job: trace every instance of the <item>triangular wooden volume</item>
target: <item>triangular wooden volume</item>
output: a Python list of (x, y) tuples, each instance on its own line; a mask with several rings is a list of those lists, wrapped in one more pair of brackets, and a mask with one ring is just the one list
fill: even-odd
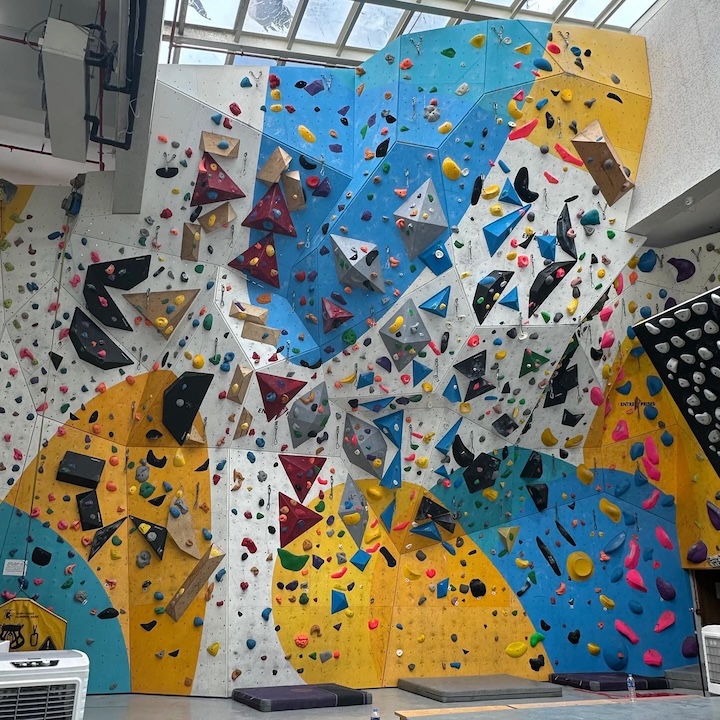
[(189, 290), (176, 290), (158, 291), (146, 293), (124, 293), (123, 297), (165, 337), (169, 338), (177, 327), (183, 320), (186, 313), (199, 293), (199, 288)]
[(280, 147), (276, 147), (262, 167), (258, 172), (256, 176), (257, 180), (268, 186), (278, 183), (283, 172), (287, 170), (292, 160), (292, 156)]
[(206, 131), (201, 131), (200, 150), (203, 152), (208, 152), (220, 157), (233, 158), (237, 158), (239, 154), (240, 144), (239, 139)]

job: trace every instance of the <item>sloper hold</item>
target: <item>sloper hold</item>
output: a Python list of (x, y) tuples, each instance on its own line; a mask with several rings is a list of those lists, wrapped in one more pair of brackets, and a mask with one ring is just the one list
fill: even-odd
[(95, 489), (84, 493), (78, 494), (76, 498), (81, 526), (83, 531), (87, 531), (102, 528), (103, 525), (101, 512), (97, 492)]
[(548, 508), (548, 502), (549, 490), (547, 484), (543, 483), (527, 485), (525, 486), (537, 510), (541, 512)]
[(556, 225), (556, 238), (562, 250), (574, 258), (577, 258), (577, 254), (574, 236), (574, 232), (567, 203), (566, 202), (559, 216)]
[(242, 226), (273, 233), (297, 238), (297, 233), (290, 213), (279, 185), (274, 183), (242, 222)]
[(270, 233), (250, 246), (240, 255), (228, 263), (228, 266), (276, 288), (280, 287), (279, 273), (275, 246), (274, 235)]
[(444, 238), (440, 238), (424, 250), (418, 255), (418, 259), (424, 263), (436, 276), (440, 276), (452, 267), (452, 260), (445, 246), (446, 241)]
[(520, 379), (529, 373), (538, 371), (545, 363), (549, 362), (549, 359), (527, 348), (523, 351), (519, 375)]
[(535, 235), (535, 238), (538, 244), (539, 250), (542, 257), (553, 262), (555, 260), (556, 250), (556, 236), (552, 235)]
[(509, 236), (514, 229), (520, 222), (530, 208), (529, 204), (502, 217), (483, 227), (483, 233), (487, 242), (488, 250), (491, 255), (495, 254)]
[(493, 270), (478, 282), (475, 292), (473, 302), (473, 308), (477, 318), (478, 324), (482, 325), (514, 274), (512, 271)]
[(253, 372), (252, 368), (241, 365), (237, 365), (232, 378), (227, 395), (227, 399), (241, 405), (244, 403), (245, 397), (249, 388)]
[(442, 537), (435, 523), (429, 522), (413, 526), (410, 532), (417, 535), (439, 542), (442, 542)]
[(205, 151), (200, 161), (194, 189), (190, 205), (192, 207), (244, 198), (245, 194), (239, 187), (227, 174), (213, 157)]
[(340, 283), (355, 288), (362, 288), (372, 292), (385, 293), (381, 259), (377, 245), (373, 243), (331, 234), (333, 254), (337, 276)]
[(500, 463), (500, 459), (492, 455), (485, 453), (479, 453), (468, 467), (462, 473), (469, 492), (473, 493), (481, 491), (493, 486), (497, 480)]
[(416, 360), (412, 360), (412, 381), (413, 387), (417, 385), (425, 379), (429, 375), (432, 373), (432, 369), (424, 365)]
[(172, 383), (163, 393), (162, 423), (179, 444), (184, 444), (191, 430), (193, 423), (213, 379), (213, 374), (186, 371)]
[(105, 460), (100, 458), (68, 450), (60, 461), (56, 475), (56, 480), (92, 490), (96, 489), (100, 481), (105, 464)]
[(131, 521), (147, 542), (158, 558), (162, 560), (167, 536), (167, 529), (154, 523), (134, 516), (130, 516)]
[(296, 448), (309, 439), (317, 437), (325, 427), (330, 417), (330, 410), (326, 382), (322, 381), (293, 402), (288, 413), (288, 423), (293, 447)]
[(114, 369), (134, 364), (134, 360), (127, 355), (113, 340), (80, 309), (76, 306), (70, 328), (69, 337), (80, 359), (102, 370), (109, 369)]
[(280, 454), (279, 459), (291, 483), (300, 502), (304, 502), (327, 459), (327, 458), (315, 456), (304, 456)]
[(347, 599), (345, 593), (338, 590), (332, 589), (331, 592), (331, 614), (335, 614), (344, 610), (349, 607)]
[(374, 423), (381, 431), (397, 448), (401, 448), (402, 444), (402, 435), (404, 423), (404, 410), (399, 410), (391, 414), (377, 419), (373, 421)]
[(575, 260), (563, 262), (555, 262), (541, 270), (536, 277), (530, 289), (529, 295), (528, 310), (529, 315), (536, 313), (549, 296), (555, 290), (575, 264)]
[(284, 547), (313, 527), (322, 520), (322, 516), (299, 502), (282, 493), (279, 493), (278, 506), (279, 504), (279, 531), (281, 547)]
[(256, 372), (256, 375), (267, 420), (273, 420), (285, 412), (288, 404), (306, 385), (305, 381), (279, 376), (271, 375), (267, 373)]
[(462, 397), (460, 392), (456, 375), (453, 375), (448, 382), (443, 392), (443, 397), (453, 404), (461, 402)]
[(625, 173), (624, 166), (616, 150), (606, 135), (599, 121), (595, 120), (573, 137), (572, 142), (579, 156), (610, 207), (633, 188), (634, 184)]
[(486, 369), (486, 358), (487, 352), (484, 350), (455, 364), (453, 367), (470, 381), (463, 400), (467, 402), (487, 392), (496, 387), (484, 377)]
[(395, 221), (410, 260), (413, 260), (438, 238), (448, 229), (448, 223), (438, 194), (431, 179), (427, 179), (414, 193), (410, 194), (400, 207), (394, 213)]
[(532, 450), (520, 474), (520, 477), (526, 479), (539, 479), (543, 473), (543, 459), (541, 454), (534, 450)]
[(474, 454), (464, 443), (462, 439), (459, 435), (455, 435), (452, 442), (452, 453), (454, 461), (461, 467), (469, 467), (472, 463), (474, 459)]
[(451, 288), (449, 285), (420, 304), (419, 308), (426, 311), (443, 318), (446, 318), (450, 298)]
[(418, 523), (430, 520), (441, 525), (445, 529), (452, 533), (455, 528), (455, 521), (453, 520), (448, 524), (447, 518), (452, 516), (449, 510), (440, 503), (426, 495), (423, 495), (414, 519)]
[(345, 417), (345, 422), (343, 436), (343, 448), (349, 461), (357, 467), (379, 479), (382, 477), (387, 448), (383, 435), (379, 429), (359, 417), (355, 417), (348, 413)]
[(390, 532), (393, 526), (393, 522), (396, 506), (396, 501), (394, 497), (384, 510), (380, 514), (380, 519), (384, 526), (387, 532)]
[(88, 557), (88, 561), (94, 557), (106, 543), (117, 531), (123, 524), (127, 518), (123, 517), (109, 525), (103, 527), (97, 530), (94, 535), (92, 540)]

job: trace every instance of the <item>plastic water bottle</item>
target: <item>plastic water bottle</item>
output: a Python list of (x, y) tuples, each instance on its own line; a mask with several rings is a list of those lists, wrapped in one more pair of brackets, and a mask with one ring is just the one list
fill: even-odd
[(627, 683), (628, 697), (631, 702), (635, 702), (637, 697), (636, 692), (636, 683), (634, 678), (632, 674), (628, 674), (627, 679)]
[(371, 716), (371, 720), (380, 720), (380, 715), (379, 711), (377, 707), (373, 707), (372, 710)]

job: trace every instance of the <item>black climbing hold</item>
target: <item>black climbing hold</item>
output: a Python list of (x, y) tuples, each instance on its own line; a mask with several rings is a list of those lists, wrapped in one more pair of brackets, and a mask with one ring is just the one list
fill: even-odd
[(608, 98), (616, 101), (621, 104), (623, 104), (623, 100), (616, 93), (612, 92), (611, 92), (607, 94)]
[(543, 464), (542, 455), (533, 449), (520, 474), (520, 478), (539, 479), (543, 473)]
[(545, 116), (547, 129), (551, 129), (554, 125), (555, 124), (555, 120), (554, 116), (550, 113), (546, 111)]
[(149, 429), (145, 435), (146, 439), (151, 440), (157, 440), (163, 437), (163, 433), (156, 429)]
[(307, 170), (312, 170), (317, 168), (317, 164), (307, 159), (304, 155), (300, 155), (298, 159), (299, 163), (300, 163), (301, 167)]
[(551, 626), (545, 621), (542, 618), (540, 622), (541, 629), (545, 632), (547, 632), (551, 630)]
[(579, 628), (568, 633), (568, 641), (573, 644), (578, 644), (580, 640), (581, 634)]
[(163, 393), (163, 412), (162, 421), (164, 425), (179, 444), (183, 445), (191, 431), (193, 422), (198, 412), (211, 383), (213, 378), (212, 374), (186, 371), (171, 384)]
[(94, 489), (87, 492), (79, 494), (76, 497), (80, 522), (83, 531), (95, 530), (101, 528), (103, 524), (97, 491)]
[(579, 423), (583, 416), (583, 414), (574, 414), (569, 412), (568, 410), (564, 409), (562, 419), (562, 424), (569, 427), (575, 427)]
[(486, 453), (480, 453), (474, 459), (470, 465), (464, 470), (463, 475), (467, 488), (470, 493), (481, 491), (493, 486), (497, 480), (500, 463), (499, 458)]
[(538, 547), (553, 571), (557, 576), (561, 576), (561, 571), (552, 553), (539, 536), (536, 536), (536, 543)]
[(146, 458), (148, 464), (154, 467), (159, 468), (164, 468), (167, 462), (167, 456), (163, 456), (162, 458), (157, 458), (154, 453), (152, 449), (149, 449)]
[(69, 337), (80, 359), (102, 370), (113, 369), (133, 364), (133, 360), (93, 321), (78, 307), (76, 307), (70, 327)]
[(526, 203), (533, 203), (538, 199), (539, 194), (529, 189), (529, 175), (528, 168), (523, 166), (517, 172), (513, 185), (515, 190), (522, 201)]
[(480, 175), (475, 179), (471, 196), (471, 205), (474, 206), (477, 204), (481, 196), (484, 180), (484, 176)]
[(393, 568), (398, 564), (396, 559), (389, 550), (389, 549), (384, 546), (382, 546), (379, 551), (383, 556), (389, 568)]
[(166, 493), (162, 495), (158, 496), (149, 500), (148, 499), (149, 505), (150, 504), (156, 507), (160, 507), (164, 502), (166, 497)]
[(452, 454), (455, 461), (460, 467), (469, 467), (472, 463), (474, 459), (474, 453), (466, 447), (459, 435), (456, 435), (452, 444)]
[(541, 482), (540, 484), (526, 485), (527, 490), (537, 509), (540, 512), (544, 511), (548, 506), (548, 500), (549, 490), (547, 484)]
[(556, 519), (555, 523), (558, 530), (568, 543), (572, 545), (572, 546), (576, 546), (576, 542), (572, 536), (562, 524)]
[(96, 617), (102, 620), (111, 619), (115, 618), (119, 616), (119, 611), (114, 608), (110, 607), (105, 609), (98, 613)]
[(377, 158), (382, 158), (386, 156), (388, 151), (390, 142), (390, 138), (387, 138), (377, 146), (375, 153)]
[(477, 598), (486, 596), (487, 589), (485, 583), (478, 579), (472, 579), (470, 582), (470, 591), (473, 597)]
[(157, 620), (152, 620), (152, 621), (145, 623), (141, 623), (140, 626), (149, 633), (157, 624)]
[(49, 354), (50, 358), (55, 370), (58, 370), (63, 360), (62, 356), (50, 350)]
[(50, 563), (52, 558), (52, 554), (48, 551), (40, 547), (35, 547), (31, 555), (31, 561), (36, 565), (42, 567), (46, 566)]
[(533, 282), (529, 293), (528, 314), (533, 314), (537, 312), (542, 305), (575, 265), (575, 260), (571, 261), (559, 262), (552, 263), (540, 271)]
[(556, 238), (561, 248), (573, 258), (577, 258), (576, 248), (574, 238), (574, 233), (570, 217), (567, 200), (558, 218), (556, 225)]

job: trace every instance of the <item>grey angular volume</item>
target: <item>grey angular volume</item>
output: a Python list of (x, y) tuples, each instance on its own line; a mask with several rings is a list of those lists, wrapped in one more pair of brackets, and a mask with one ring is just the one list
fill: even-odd
[(394, 217), (402, 238), (408, 257), (412, 260), (416, 258), (441, 235), (448, 229), (448, 223), (437, 192), (431, 179), (428, 179), (413, 193), (405, 201), (394, 213)]
[[(380, 329), (380, 335), (397, 369), (401, 370), (411, 362), (426, 347), (430, 340), (430, 335), (420, 315), (418, 308), (412, 300), (408, 300), (400, 308), (389, 315), (389, 319)], [(400, 318), (402, 318), (400, 325), (396, 327)]]
[(327, 423), (330, 416), (330, 412), (327, 387), (324, 381), (293, 401), (288, 414), (288, 422), (293, 449), (297, 447), (311, 438), (316, 437), (321, 433)]
[(349, 461), (355, 466), (379, 479), (382, 477), (387, 449), (382, 432), (375, 426), (357, 417), (346, 414), (343, 437), (343, 448)]
[(331, 234), (336, 272), (340, 283), (355, 288), (363, 288), (369, 291), (384, 293), (384, 282), (380, 257), (377, 245), (373, 243)]

